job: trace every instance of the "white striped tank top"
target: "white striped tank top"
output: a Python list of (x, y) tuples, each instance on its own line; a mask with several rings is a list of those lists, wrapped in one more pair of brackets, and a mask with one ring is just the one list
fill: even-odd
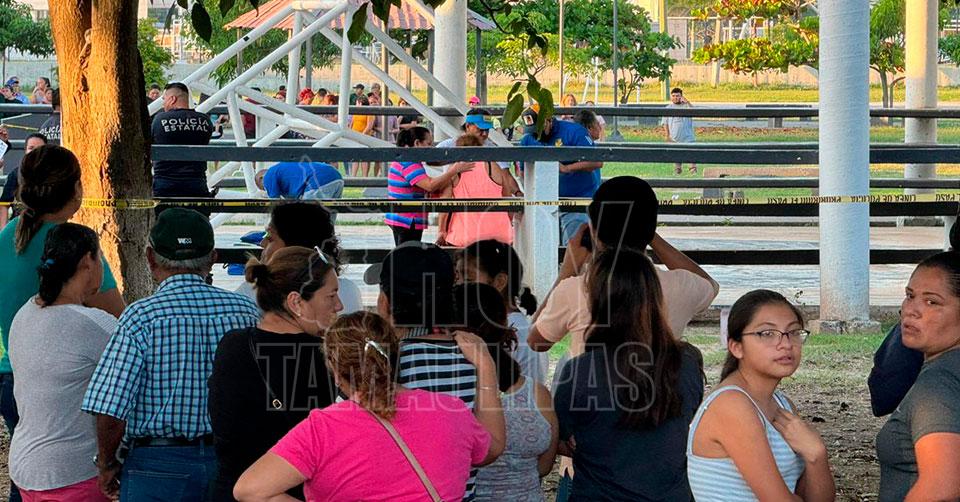
[[(691, 424), (688, 436), (687, 453), (687, 466), (689, 483), (695, 500), (714, 502), (753, 502), (758, 500), (745, 481), (731, 458), (711, 458), (701, 457), (693, 454), (693, 445), (695, 432), (704, 413), (714, 399), (723, 392), (730, 390), (738, 391), (746, 395), (754, 405), (764, 425), (767, 439), (770, 446), (779, 472), (789, 490), (794, 493), (797, 482), (803, 473), (805, 466), (801, 457), (793, 451), (782, 436), (767, 419), (748, 393), (738, 386), (730, 385), (718, 389), (705, 399), (699, 408)], [(774, 397), (778, 405), (785, 410), (793, 412), (792, 408), (784, 395), (775, 390)]]

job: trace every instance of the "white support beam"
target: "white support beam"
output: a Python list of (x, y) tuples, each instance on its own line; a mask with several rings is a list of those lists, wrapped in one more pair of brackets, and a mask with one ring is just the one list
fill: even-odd
[[(223, 51), (204, 64), (181, 81), (189, 87), (192, 82), (206, 77), (214, 70), (235, 56), (285, 19), (293, 10), (291, 6), (286, 6), (265, 22), (240, 38)], [(162, 109), (162, 100), (156, 100), (147, 107), (151, 115)]]
[[(520, 231), (516, 234), (517, 247), (521, 254), (523, 263), (526, 270), (525, 281), (530, 284), (536, 297), (542, 299), (546, 297), (557, 277), (559, 259), (558, 248), (560, 244), (559, 221), (559, 210), (557, 205), (532, 205), (525, 206)], [(527, 162), (525, 168), (523, 188), (526, 200), (537, 201), (557, 201), (559, 196), (559, 162)]]
[(240, 75), (228, 83), (197, 108), (198, 112), (205, 113), (217, 103), (224, 100), (228, 93), (237, 89), (256, 77), (283, 57), (288, 55), (290, 51), (319, 31), (345, 11), (348, 4), (344, 3), (330, 10), (279, 47)]
[[(298, 104), (299, 98), (299, 77), (301, 49), (302, 44), (298, 44), (289, 52), (288, 61), (288, 68), (286, 100), (287, 104), (294, 105)], [(293, 17), (293, 26), (291, 34), (291, 38), (295, 37), (302, 31), (303, 23), (303, 13), (299, 10), (295, 10)]]
[[(211, 190), (221, 181), (241, 167), (240, 162), (230, 161), (219, 168), (218, 170), (208, 177), (208, 186)], [(287, 126), (281, 125), (266, 134), (251, 145), (251, 147), (262, 147), (269, 146), (274, 142), (285, 134), (289, 130)]]
[[(905, 64), (906, 108), (915, 109), (937, 109), (938, 45), (938, 0), (911, 0), (905, 14)], [(905, 118), (905, 144), (935, 144), (937, 140), (937, 118)], [(936, 179), (936, 164), (905, 164), (904, 177), (910, 179)], [(934, 189), (906, 189), (904, 193), (931, 193)]]
[(239, 88), (240, 92), (265, 105), (268, 105), (290, 116), (312, 124), (320, 128), (332, 131), (342, 130), (345, 137), (353, 140), (366, 146), (392, 146), (388, 142), (347, 129), (342, 129), (336, 124), (325, 119), (320, 116), (287, 104), (247, 87), (243, 86)]
[(332, 38), (326, 35), (326, 32), (321, 32), (334, 44), (339, 46), (341, 50), (341, 66), (339, 88), (340, 92), (340, 96), (338, 104), (338, 123), (341, 131), (346, 131), (349, 127), (348, 121), (349, 99), (351, 92), (350, 85), (353, 53), (351, 44), (348, 37), (348, 33), (352, 23), (352, 19), (356, 9), (351, 6), (344, 14), (342, 35), (339, 40), (335, 37)]
[[(254, 163), (250, 162), (243, 162), (241, 165), (247, 191), (251, 195), (256, 195), (260, 193), (259, 189), (256, 185), (254, 175)], [(242, 119), (238, 104), (238, 97), (235, 92), (231, 92), (228, 96), (227, 103), (229, 116), (232, 123), (237, 124), (242, 124)], [(243, 147), (247, 147), (247, 141), (245, 131), (242, 127), (233, 129), (236, 146)]]
[[(819, 129), (820, 195), (868, 195), (869, 189), (869, 0), (820, 0), (820, 112)], [(820, 241), (820, 319), (817, 325), (821, 331), (832, 332), (862, 331), (874, 328), (869, 319), (869, 203), (850, 204), (823, 204), (819, 205)]]
[[(444, 84), (446, 88), (453, 92), (453, 100), (448, 96), (441, 95), (434, 100), (441, 106), (457, 107), (466, 100), (466, 62), (467, 0), (447, 0), (435, 9), (435, 19), (434, 30), (436, 49), (435, 54), (434, 73), (438, 80)], [(454, 127), (455, 131), (451, 134), (444, 129), (444, 134), (433, 133), (441, 140), (446, 136), (451, 137), (459, 136), (459, 119), (446, 118), (445, 122)]]
[[(377, 78), (391, 86), (397, 93), (401, 97), (412, 104), (416, 102), (422, 104), (411, 92), (406, 90), (403, 85), (384, 72), (375, 64), (351, 47), (353, 53), (353, 57), (365, 68)], [(423, 108), (417, 107), (421, 113), (449, 136), (454, 137), (460, 135), (460, 129), (425, 106)], [(322, 34), (334, 43), (340, 43), (340, 36), (328, 27), (319, 31)], [(343, 100), (341, 100), (341, 106), (343, 106)], [(341, 112), (341, 120), (343, 116)]]

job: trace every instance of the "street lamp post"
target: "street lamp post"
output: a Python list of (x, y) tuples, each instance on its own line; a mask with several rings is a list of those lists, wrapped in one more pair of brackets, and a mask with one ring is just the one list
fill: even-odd
[[(614, 79), (613, 94), (614, 107), (619, 107), (618, 78), (619, 53), (618, 36), (618, 4), (619, 0), (613, 0), (613, 37), (612, 66)], [(618, 116), (614, 115), (613, 120), (614, 129), (608, 140), (615, 142), (620, 142), (624, 139), (618, 128)]]
[(564, 0), (559, 0), (559, 21), (558, 40), (559, 44), (558, 48), (559, 64), (559, 91), (560, 99), (563, 99), (565, 90), (564, 59)]

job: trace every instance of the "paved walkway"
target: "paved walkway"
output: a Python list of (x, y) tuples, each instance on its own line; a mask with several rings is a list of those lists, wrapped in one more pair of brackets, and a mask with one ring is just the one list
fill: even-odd
[[(736, 250), (765, 249), (816, 249), (818, 245), (818, 227), (773, 227), (723, 226), (719, 227), (661, 227), (661, 235), (680, 249), (732, 249)], [(776, 290), (804, 305), (819, 305), (819, 266), (772, 266), (705, 266), (706, 270), (721, 284), (721, 291), (714, 305), (730, 305), (742, 294), (757, 287)], [(943, 246), (943, 227), (878, 228), (871, 228), (871, 247), (878, 249), (937, 248)], [(871, 304), (879, 306), (896, 306), (902, 301), (903, 289), (913, 269), (914, 265), (873, 265), (871, 269)], [(337, 226), (344, 249), (385, 249), (393, 246), (392, 236), (384, 225), (342, 225)], [(377, 288), (362, 285), (362, 274), (368, 266), (360, 264), (346, 265), (345, 276), (360, 284), (366, 305), (376, 305)], [(237, 241), (240, 235), (260, 227), (237, 225), (226, 225), (217, 230), (219, 246), (228, 246)], [(238, 276), (228, 276), (225, 270), (218, 268), (214, 273), (216, 284), (228, 288), (236, 288), (242, 279)], [(435, 229), (429, 229), (424, 236), (424, 241), (432, 241), (436, 236)]]

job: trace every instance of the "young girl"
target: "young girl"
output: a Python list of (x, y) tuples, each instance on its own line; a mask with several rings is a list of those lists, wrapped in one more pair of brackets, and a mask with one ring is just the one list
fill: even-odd
[[(513, 228), (509, 212), (486, 211), (482, 212), (458, 212), (441, 214), (438, 222), (439, 232), (437, 244), (462, 247), (471, 242), (486, 239), (495, 239), (509, 244), (513, 242)], [(441, 198), (463, 198), (496, 199), (513, 195), (505, 180), (510, 174), (489, 162), (470, 162), (477, 168), (453, 177), (452, 183), (441, 194)], [(477, 147), (484, 145), (476, 135), (464, 134), (456, 140), (456, 147)]]
[[(424, 199), (426, 194), (442, 191), (456, 175), (473, 170), (473, 163), (457, 162), (441, 175), (434, 178), (427, 175), (422, 162), (391, 162), (388, 174), (388, 195), (390, 199), (410, 201)], [(427, 228), (427, 213), (419, 212), (392, 212), (386, 214), (384, 222), (392, 229), (396, 245), (412, 240), (421, 241), (423, 231)], [(433, 134), (425, 127), (417, 126), (402, 131), (398, 134), (397, 147), (433, 147)]]
[(486, 342), (495, 362), (506, 427), (506, 449), (495, 462), (479, 471), (476, 483), (476, 501), (543, 501), (544, 496), (540, 479), (552, 471), (556, 455), (558, 427), (556, 415), (553, 410), (551, 395), (546, 387), (522, 375), (520, 367), (510, 354), (517, 341), (514, 331), (507, 326), (507, 311), (500, 291), (490, 285), (474, 282), (468, 282), (455, 287), (454, 294), (458, 321), (466, 324), (465, 330), (474, 333)]
[(717, 389), (705, 399), (690, 427), (687, 450), (687, 466), (690, 485), (695, 498), (702, 501), (731, 500), (834, 501), (835, 488), (824, 443), (816, 431), (796, 415), (796, 409), (787, 397), (777, 389), (782, 379), (791, 376), (800, 364), (803, 343), (808, 335), (801, 312), (777, 292), (756, 289), (737, 300), (731, 308), (728, 323), (728, 354)]
[(530, 326), (529, 316), (536, 312), (537, 302), (529, 287), (522, 286), (523, 276), (523, 265), (518, 255), (511, 245), (494, 240), (482, 240), (464, 247), (457, 259), (456, 269), (459, 283), (468, 282), (479, 282), (493, 286), (501, 293), (508, 312), (508, 325), (515, 330), (518, 341), (517, 346), (512, 352), (512, 356), (519, 363), (522, 374), (538, 383), (545, 383), (548, 366), (548, 357), (546, 353), (533, 351), (527, 342)]

